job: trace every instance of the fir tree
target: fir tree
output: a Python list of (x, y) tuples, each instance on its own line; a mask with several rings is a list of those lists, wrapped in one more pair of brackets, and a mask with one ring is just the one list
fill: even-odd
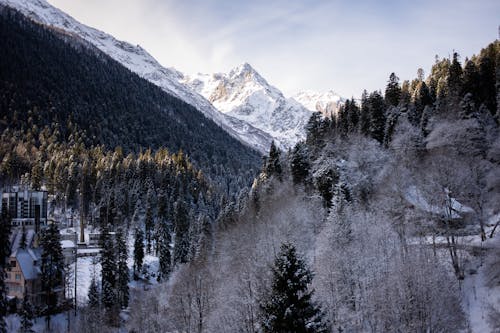
[(385, 92), (385, 101), (387, 105), (397, 106), (399, 104), (401, 93), (401, 89), (399, 85), (399, 78), (394, 74), (396, 73), (391, 73), (389, 79)]
[(95, 277), (93, 277), (90, 284), (88, 294), (88, 304), (89, 308), (97, 310), (100, 306), (100, 299), (101, 297)]
[[(7, 265), (7, 259), (10, 254), (10, 219), (7, 213), (3, 211), (0, 217), (0, 275), (1, 277), (5, 276), (5, 273)], [(8, 311), (7, 292), (4, 279), (0, 277), (0, 333), (6, 333), (7, 331), (5, 320), (5, 315), (6, 317)]]
[(369, 95), (368, 101), (370, 120), (370, 135), (376, 140), (381, 143), (383, 143), (384, 136), (385, 132), (386, 119), (385, 112), (384, 101), (382, 97), (379, 92), (376, 91)]
[(40, 160), (36, 160), (38, 161), (35, 161), (31, 170), (31, 185), (34, 190), (39, 190), (42, 184), (43, 172), (43, 168), (42, 168)]
[(306, 143), (310, 146), (317, 146), (319, 143), (322, 136), (321, 129), (321, 122), (322, 124), (321, 117), (322, 117), (320, 112), (314, 112), (311, 116), (306, 126)]
[(330, 207), (331, 202), (333, 195), (334, 186), (336, 186), (339, 180), (339, 176), (337, 170), (331, 169), (318, 176), (316, 180), (316, 186), (320, 194), (322, 195), (324, 204), (326, 207)]
[(280, 150), (278, 149), (273, 141), (271, 144), (270, 150), (269, 152), (269, 156), (267, 160), (266, 167), (265, 171), (268, 176), (276, 176), (280, 181), (282, 178), (282, 169), (280, 159)]
[(453, 59), (450, 66), (448, 70), (448, 79), (447, 81), (448, 95), (452, 103), (458, 103), (460, 95), (462, 91), (462, 74), (463, 74), (461, 65), (458, 59), (458, 53), (454, 51), (453, 55)]
[(153, 214), (151, 204), (148, 202), (146, 209), (144, 224), (145, 224), (146, 248), (146, 253), (151, 254), (152, 236), (154, 225)]
[(463, 83), (461, 95), (464, 96), (468, 93), (472, 94), (472, 97), (476, 103), (480, 95), (479, 89), (480, 85), (480, 78), (478, 69), (474, 62), (470, 60), (466, 60), (463, 72)]
[(174, 210), (175, 239), (174, 256), (174, 263), (186, 263), (188, 260), (189, 247), (190, 243), (189, 234), (189, 214), (185, 203), (181, 198), (176, 202)]
[(369, 107), (368, 94), (366, 90), (364, 90), (362, 95), (361, 102), (361, 106), (359, 124), (359, 130), (362, 135), (369, 136), (370, 134), (370, 120)]
[(113, 307), (116, 303), (116, 296), (115, 292), (116, 282), (116, 275), (117, 269), (115, 253), (115, 245), (111, 236), (108, 227), (101, 228), (101, 237), (100, 241), (102, 245), (101, 257), (102, 277), (101, 281), (102, 285), (101, 289), (102, 291), (102, 301), (105, 308), (109, 309)]
[(401, 87), (401, 91), (399, 104), (404, 107), (407, 107), (410, 102), (411, 98), (410, 89), (410, 84), (408, 80), (404, 80), (403, 83)]
[(138, 274), (141, 272), (143, 263), (144, 255), (144, 236), (143, 231), (139, 228), (137, 227), (135, 231), (134, 252), (134, 279), (138, 279)]
[(277, 257), (274, 262), (272, 285), (270, 292), (261, 303), (262, 318), (261, 325), (264, 333), (303, 333), (328, 332), (328, 325), (324, 321), (324, 316), (320, 308), (312, 302), (313, 291), (310, 291), (308, 287), (312, 280), (313, 276), (312, 272), (306, 267), (305, 261), (297, 256), (295, 247), (290, 244), (283, 244)]
[(116, 235), (116, 240), (118, 261), (117, 266), (118, 266), (117, 289), (118, 300), (121, 307), (126, 308), (128, 307), (129, 299), (129, 289), (128, 285), (129, 279), (129, 272), (127, 264), (128, 256), (128, 251), (124, 237), (121, 231), (118, 231)]
[(41, 239), (42, 254), (41, 259), (41, 283), (46, 307), (44, 310), (46, 318), (47, 329), (50, 330), (50, 323), (51, 315), (56, 311), (58, 304), (58, 297), (56, 289), (61, 288), (63, 284), (64, 260), (60, 240), (60, 234), (56, 225), (52, 222), (44, 232)]
[(29, 301), (28, 297), (26, 294), (23, 300), (20, 315), (20, 321), (21, 325), (19, 331), (21, 333), (32, 333), (35, 331), (32, 329), (33, 325), (34, 311), (33, 307)]
[(351, 133), (357, 132), (357, 130), (359, 126), (360, 115), (360, 111), (359, 107), (355, 101), (353, 97), (352, 99), (351, 97), (350, 106), (347, 113), (348, 123), (348, 132)]
[(293, 180), (296, 184), (301, 183), (305, 181), (309, 175), (310, 169), (310, 165), (308, 153), (306, 144), (302, 142), (298, 142), (295, 146), (292, 152), (291, 157), (291, 171)]
[(162, 219), (160, 223), (159, 236), (159, 264), (158, 281), (166, 281), (170, 275), (171, 269), (171, 253), (170, 249), (171, 237), (171, 233), (170, 228), (166, 219)]

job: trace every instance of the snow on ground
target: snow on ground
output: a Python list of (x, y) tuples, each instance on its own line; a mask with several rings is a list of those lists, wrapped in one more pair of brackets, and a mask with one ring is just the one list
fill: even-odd
[[(67, 327), (68, 313), (66, 312), (55, 315), (51, 317), (51, 333), (67, 332)], [(10, 315), (6, 318), (7, 332), (19, 332), (20, 324), (20, 317), (14, 314)], [(34, 319), (32, 328), (34, 332), (47, 332), (45, 329), (46, 322), (44, 317), (39, 317)], [(72, 313), (70, 320), (74, 320)]]
[(487, 250), (484, 257), (480, 256), (475, 257), (469, 263), (466, 268), (466, 275), (463, 284), (462, 290), (463, 294), (462, 297), (463, 307), (468, 316), (470, 333), (480, 333), (493, 332), (488, 322), (488, 318), (492, 305), (498, 311), (500, 308), (500, 284), (491, 282), (489, 271), (495, 268), (495, 260), (498, 255), (500, 247), (500, 237), (498, 234), (492, 239), (487, 239), (483, 245)]

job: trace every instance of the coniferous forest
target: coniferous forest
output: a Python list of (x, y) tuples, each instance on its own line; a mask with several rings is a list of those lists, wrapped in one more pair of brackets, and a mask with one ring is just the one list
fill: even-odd
[[(429, 73), (419, 69), (412, 80), (401, 80), (395, 72), (373, 92), (364, 91), (360, 99), (346, 99), (335, 114), (312, 113), (305, 130), (307, 137), (285, 152), (273, 143), (265, 157), (230, 136), (192, 106), (139, 77), (96, 48), (70, 34), (35, 23), (14, 10), (0, 5), (0, 179), (3, 186), (24, 185), (34, 190), (44, 189), (49, 193), (51, 214), (77, 213), (85, 223), (99, 231), (99, 271), (92, 276), (84, 303), (60, 303), (55, 295), (69, 275), (61, 250), (60, 225), (54, 222), (41, 233), (41, 283), (45, 304), (35, 310), (26, 300), (15, 309), (8, 305), (5, 284), (0, 284), (0, 332), (8, 332), (7, 319), (18, 315), (20, 332), (31, 332), (35, 317), (45, 318), (46, 329), (50, 331), (51, 319), (68, 312), (68, 329), (79, 332), (471, 332), (477, 327), (488, 327), (493, 332), (500, 330), (500, 244), (498, 240), (500, 215), (500, 43), (497, 39), (473, 55), (453, 54), (449, 57), (437, 57)], [(11, 245), (9, 217), (3, 214), (0, 223), (0, 257), (8, 259)], [(0, 259), (0, 271), (8, 273), (9, 263)], [(158, 263), (153, 269), (145, 262), (153, 257)], [(478, 316), (477, 304), (490, 304)]]

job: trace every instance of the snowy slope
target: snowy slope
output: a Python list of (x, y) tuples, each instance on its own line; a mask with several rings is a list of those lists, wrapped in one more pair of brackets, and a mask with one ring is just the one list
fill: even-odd
[(280, 147), (284, 149), (290, 148), (298, 141), (305, 138), (305, 126), (311, 115), (311, 111), (293, 99), (287, 98), (276, 88), (268, 83), (260, 74), (247, 63), (232, 69), (229, 73), (205, 74), (199, 74), (192, 76), (185, 76), (183, 81), (211, 102), (217, 109), (223, 113), (244, 121), (271, 135)]
[(251, 125), (229, 115), (221, 114), (203, 97), (179, 81), (184, 76), (174, 69), (162, 67), (154, 58), (138, 45), (134, 46), (128, 43), (120, 41), (105, 33), (82, 24), (60, 10), (54, 7), (44, 0), (0, 0), (0, 4), (15, 8), (25, 15), (37, 22), (57, 29), (68, 34), (82, 39), (96, 47), (132, 71), (171, 94), (194, 106), (206, 116), (211, 119), (234, 137), (263, 153), (268, 150), (272, 138), (267, 134)]
[(338, 109), (346, 100), (333, 91), (329, 91), (325, 93), (321, 93), (310, 91), (302, 91), (291, 97), (300, 104), (301, 104), (309, 110), (315, 112), (317, 111), (321, 113), (326, 116), (337, 113)]

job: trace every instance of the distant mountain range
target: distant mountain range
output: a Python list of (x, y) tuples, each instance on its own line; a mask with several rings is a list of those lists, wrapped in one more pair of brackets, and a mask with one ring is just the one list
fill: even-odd
[(238, 140), (262, 153), (266, 153), (273, 139), (281, 148), (286, 149), (291, 147), (305, 136), (304, 127), (313, 111), (319, 111), (326, 115), (336, 112), (343, 99), (333, 92), (323, 93), (300, 93), (292, 98), (286, 98), (281, 91), (267, 83), (263, 77), (248, 64), (244, 64), (233, 69), (228, 74), (198, 75), (188, 76), (172, 68), (164, 67), (142, 48), (116, 39), (110, 35), (80, 23), (64, 12), (54, 7), (44, 0), (0, 0), (0, 4), (7, 5), (16, 9), (33, 20), (44, 25), (50, 26), (93, 45), (127, 68), (171, 94), (192, 105)]

